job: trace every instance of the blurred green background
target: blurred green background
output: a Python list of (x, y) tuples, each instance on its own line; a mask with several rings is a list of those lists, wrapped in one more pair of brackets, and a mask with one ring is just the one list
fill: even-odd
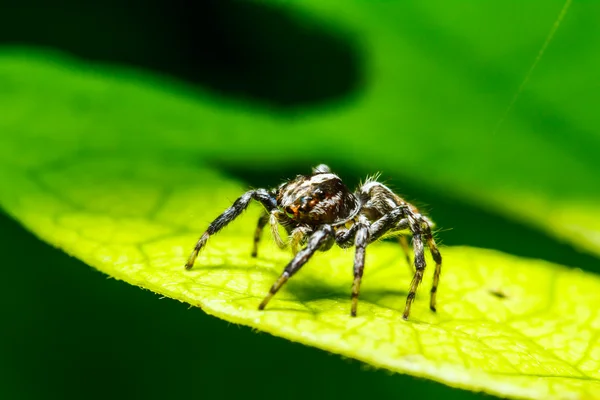
[[(361, 364), (209, 317), (199, 310), (113, 280), (36, 239), (8, 217), (0, 215), (0, 249), (5, 267), (0, 305), (4, 317), (0, 345), (0, 399), (133, 398), (410, 398), (475, 398), (483, 395), (452, 389), (432, 382), (363, 368)], [(334, 107), (352, 99), (367, 85), (361, 38), (323, 24), (305, 24), (288, 9), (267, 4), (216, 0), (197, 2), (187, 0), (130, 2), (127, 7), (117, 0), (83, 3), (71, 0), (50, 5), (40, 0), (28, 0), (15, 4), (2, 0), (0, 4), (0, 44), (41, 46), (56, 49), (91, 62), (131, 66), (156, 73), (226, 97), (252, 103), (257, 108), (286, 117), (302, 114), (303, 110)], [(436, 191), (407, 175), (386, 175), (402, 192), (428, 209), (442, 231), (439, 235), (444, 245), (466, 245), (491, 248), (522, 256), (534, 257), (598, 272), (597, 258), (581, 253), (535, 229), (520, 224), (447, 193)], [(491, 120), (500, 118), (539, 49), (563, 3), (535, 1), (528, 6), (510, 4), (489, 9), (496, 14), (493, 27), (484, 26), (473, 7), (465, 4), (463, 12), (472, 13), (471, 34), (496, 35), (497, 47), (487, 50), (506, 66), (515, 64), (514, 75), (476, 77), (489, 80), (501, 105)], [(278, 184), (282, 178), (308, 171), (312, 164), (323, 161), (305, 154), (283, 169), (272, 169), (258, 158), (251, 168), (226, 160), (212, 160), (214, 165), (254, 187)], [(460, 38), (443, 34), (445, 27), (408, 17), (407, 34), (417, 35), (419, 44), (442, 52), (460, 49)], [(333, 168), (352, 185), (379, 168), (375, 165), (370, 169), (339, 163)], [(472, 66), (457, 53), (456, 63), (447, 67), (462, 69), (467, 77)], [(521, 34), (529, 44), (512, 53), (508, 43)], [(542, 60), (550, 68), (563, 66), (555, 53)], [(460, 15), (462, 2), (443, 11)], [(455, 96), (460, 104), (460, 93), (445, 93), (440, 87), (439, 96)], [(282, 146), (301, 139), (282, 137)], [(479, 6), (478, 12), (485, 13), (485, 6)]]

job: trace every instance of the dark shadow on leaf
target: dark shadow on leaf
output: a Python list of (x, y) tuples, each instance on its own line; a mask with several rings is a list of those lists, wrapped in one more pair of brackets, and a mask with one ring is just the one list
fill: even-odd
[[(108, 398), (117, 393), (130, 398), (142, 397), (147, 399), (182, 398), (200, 394), (197, 376), (202, 384), (201, 393), (206, 398), (256, 398), (264, 393), (265, 371), (277, 368), (277, 379), (268, 379), (268, 389), (274, 393), (287, 393), (285, 398), (291, 400), (345, 398), (396, 398), (399, 388), (412, 397), (468, 399), (479, 399), (480, 395), (452, 388), (436, 382), (405, 375), (366, 371), (360, 362), (342, 361), (326, 352), (264, 334), (256, 334), (249, 328), (225, 322), (176, 301), (159, 299), (157, 295), (101, 274), (82, 262), (41, 241), (3, 213), (0, 213), (0, 248), (4, 260), (3, 279), (8, 283), (0, 293), (0, 310), (4, 328), (0, 332), (0, 369), (12, 372), (13, 383), (0, 385), (0, 398), (80, 398), (84, 392), (89, 399), (90, 388), (94, 388), (94, 398)], [(289, 392), (290, 382), (295, 380), (304, 382)], [(28, 385), (31, 376), (36, 376), (37, 385)]]
[[(339, 286), (331, 286), (314, 280), (298, 279), (295, 280), (291, 279), (288, 283), (286, 289), (288, 291), (303, 304), (308, 305), (312, 302), (322, 300), (333, 300), (350, 304), (351, 294), (351, 287)], [(402, 289), (402, 283), (398, 282), (399, 290), (381, 289), (375, 288), (363, 289), (360, 294), (359, 303), (370, 303), (385, 308), (397, 309), (394, 307), (390, 307), (390, 302), (401, 304), (403, 306), (406, 299), (407, 291)]]
[[(361, 292), (360, 299), (366, 301), (376, 304), (384, 297), (396, 297), (400, 299), (405, 300), (408, 293), (408, 290), (402, 290), (400, 287), (398, 290), (382, 289), (374, 289), (364, 290)], [(398, 287), (406, 286), (399, 282)], [(428, 295), (428, 290), (423, 291)], [(421, 291), (419, 289), (419, 294)]]
[(499, 289), (489, 289), (488, 292), (491, 295), (497, 298), (497, 299), (504, 300), (508, 298), (508, 295), (501, 290)]
[(335, 300), (336, 299), (342, 299), (347, 300), (350, 295), (350, 288), (345, 290), (341, 287), (332, 286), (311, 280), (295, 280), (289, 279), (286, 290), (293, 294), (301, 303), (305, 304), (313, 301), (325, 299)]
[(114, 5), (92, 2), (83, 7), (73, 1), (73, 8), (66, 7), (13, 5), (3, 10), (0, 16), (0, 44), (38, 45), (56, 48), (88, 60), (129, 65), (152, 70), (201, 86), (224, 96), (247, 100), (274, 110), (290, 112), (296, 108), (329, 103), (345, 98), (358, 90), (363, 82), (362, 59), (356, 42), (350, 33), (328, 25), (314, 16), (286, 7), (264, 3), (235, 0), (174, 0), (141, 2), (136, 6), (125, 9), (118, 2)]

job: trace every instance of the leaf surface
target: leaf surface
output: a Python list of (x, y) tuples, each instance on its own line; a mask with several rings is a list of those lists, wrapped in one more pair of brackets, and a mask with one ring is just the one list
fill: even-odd
[(211, 240), (192, 271), (185, 271), (182, 264), (204, 225), (244, 191), (242, 186), (208, 169), (154, 159), (109, 157), (104, 155), (80, 154), (37, 168), (2, 169), (0, 198), (5, 209), (44, 239), (114, 277), (202, 308), (210, 314), (391, 370), (430, 378), (455, 386), (507, 396), (539, 398), (558, 397), (590, 398), (600, 393), (600, 346), (597, 339), (600, 328), (600, 279), (589, 274), (540, 261), (521, 259), (491, 250), (443, 247), (444, 265), (437, 315), (428, 310), (427, 288), (432, 278), (429, 270), (409, 322), (402, 321), (401, 314), (410, 277), (399, 247), (385, 242), (368, 248), (366, 269), (357, 318), (349, 317), (352, 252), (339, 249), (315, 256), (270, 303), (266, 311), (257, 311), (257, 306), (291, 255), (276, 249), (271, 240), (263, 241), (258, 259), (249, 258), (252, 233), (259, 210), (256, 206)]
[[(444, 264), (437, 315), (427, 310), (428, 273), (408, 323), (399, 318), (410, 278), (398, 247), (383, 242), (369, 248), (358, 319), (349, 318), (352, 252), (336, 250), (317, 256), (276, 296), (265, 313), (255, 309), (291, 254), (278, 251), (266, 237), (257, 261), (248, 257), (258, 211), (256, 207), (210, 242), (193, 271), (184, 272), (182, 264), (202, 229), (247, 188), (206, 166), (217, 161), (252, 167), (259, 158), (273, 170), (302, 161), (330, 160), (366, 171), (406, 176), (437, 189), (501, 211), (518, 220), (532, 224), (600, 255), (600, 214), (596, 178), (599, 119), (588, 110), (594, 99), (576, 75), (597, 70), (599, 53), (579, 44), (582, 30), (597, 27), (589, 4), (571, 10), (578, 24), (555, 45), (570, 57), (547, 56), (561, 68), (542, 71), (498, 133), (491, 135), (499, 114), (514, 92), (508, 82), (518, 82), (525, 68), (499, 56), (503, 51), (535, 48), (548, 29), (541, 25), (537, 36), (509, 36), (504, 50), (490, 51), (488, 37), (444, 3), (404, 6), (386, 2), (367, 9), (361, 2), (305, 2), (295, 6), (299, 16), (317, 15), (355, 38), (365, 58), (365, 89), (343, 103), (327, 109), (308, 110), (297, 118), (269, 113), (250, 105), (179, 87), (156, 78), (127, 71), (87, 66), (59, 57), (5, 49), (0, 53), (0, 198), (1, 207), (42, 238), (112, 276), (203, 308), (207, 313), (389, 369), (434, 379), (451, 385), (506, 396), (540, 398), (557, 397), (585, 398), (600, 397), (599, 299), (600, 285), (597, 276), (539, 261), (521, 259), (492, 251), (467, 248), (443, 248)], [(472, 8), (467, 20), (488, 22), (488, 8)], [(436, 29), (454, 32), (450, 43)], [(495, 26), (489, 35), (507, 31)], [(510, 9), (495, 3), (499, 13)]]

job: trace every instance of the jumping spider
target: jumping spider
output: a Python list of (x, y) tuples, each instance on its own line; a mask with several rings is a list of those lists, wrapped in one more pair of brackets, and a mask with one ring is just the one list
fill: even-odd
[[(258, 221), (254, 237), (253, 257), (257, 257), (257, 249), (264, 226), (268, 223), (276, 243), (281, 249), (291, 245), (294, 256), (259, 306), (262, 311), (269, 301), (286, 282), (292, 276), (306, 263), (317, 250), (328, 251), (334, 243), (343, 248), (356, 247), (354, 263), (354, 280), (352, 288), (351, 316), (356, 316), (359, 291), (364, 268), (365, 252), (367, 245), (387, 235), (398, 235), (400, 231), (408, 229), (411, 235), (414, 253), (414, 273), (402, 318), (408, 319), (417, 288), (422, 279), (426, 264), (424, 256), (424, 240), (429, 248), (436, 265), (430, 297), (430, 309), (436, 312), (436, 293), (440, 276), (442, 259), (432, 235), (432, 222), (414, 207), (373, 178), (368, 179), (352, 194), (337, 175), (333, 174), (328, 166), (322, 164), (314, 168), (311, 176), (300, 175), (272, 190), (258, 189), (249, 191), (240, 197), (212, 223), (200, 238), (185, 265), (186, 269), (191, 269), (200, 251), (204, 247), (210, 236), (216, 233), (241, 214), (253, 199), (261, 203), (265, 208)], [(290, 241), (286, 242), (279, 235), (278, 224), (282, 225), (288, 233)], [(410, 264), (406, 236), (400, 236), (400, 241)]]

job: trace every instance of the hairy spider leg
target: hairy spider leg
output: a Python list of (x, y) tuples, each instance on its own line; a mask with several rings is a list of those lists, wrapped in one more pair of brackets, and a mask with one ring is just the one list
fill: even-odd
[(349, 229), (345, 228), (338, 228), (335, 239), (339, 247), (344, 248), (351, 247), (354, 243), (356, 250), (355, 249), (354, 269), (353, 267), (354, 276), (351, 299), (351, 316), (356, 316), (360, 287), (364, 270), (366, 246), (370, 243), (369, 236), (369, 223), (364, 216), (361, 216), (359, 221), (354, 223)]
[(275, 208), (271, 210), (269, 218), (269, 222), (271, 230), (271, 233), (275, 242), (280, 249), (283, 249), (287, 247), (287, 243), (283, 241), (280, 235), (278, 227), (279, 220), (278, 219), (283, 213), (279, 209)]
[(337, 228), (335, 240), (339, 247), (344, 249), (351, 247), (354, 243), (353, 241), (355, 238), (356, 233), (359, 226), (355, 223), (349, 228)]
[(424, 225), (424, 235), (429, 249), (433, 259), (436, 264), (431, 290), (430, 299), (430, 308), (432, 311), (436, 311), (436, 300), (437, 290), (439, 283), (440, 273), (441, 275), (442, 258), (432, 234), (430, 224), (426, 222), (422, 225)]
[(355, 242), (355, 255), (353, 273), (354, 271), (354, 279), (352, 287), (351, 303), (351, 316), (355, 317), (357, 314), (357, 308), (361, 282), (364, 270), (366, 248), (368, 244), (369, 227), (368, 222), (358, 222), (354, 224), (359, 226), (356, 231)]
[(199, 239), (188, 259), (185, 265), (185, 269), (191, 269), (200, 251), (204, 247), (210, 236), (215, 234), (240, 215), (248, 206), (251, 200), (253, 199), (260, 202), (269, 212), (277, 207), (276, 200), (271, 194), (264, 189), (250, 190), (244, 194), (235, 201), (232, 206), (227, 209), (209, 225), (207, 229)]
[(408, 239), (405, 235), (402, 235), (398, 236), (398, 241), (403, 250), (409, 269), (410, 274), (414, 274), (415, 270), (411, 260), (410, 253), (410, 249)]
[(409, 316), (411, 306), (416, 294), (417, 289), (422, 280), (426, 264), (424, 254), (424, 249), (420, 221), (410, 214), (408, 217), (410, 229), (412, 233), (412, 240), (414, 255), (415, 272), (410, 287), (409, 292), (407, 296), (406, 303), (403, 315), (403, 319), (407, 320)]
[(269, 214), (264, 209), (258, 220), (254, 235), (253, 248), (251, 255), (255, 259), (257, 256), (258, 251), (258, 247), (262, 234), (262, 232), (265, 226), (269, 221)]
[(323, 225), (309, 237), (306, 247), (298, 252), (285, 268), (283, 272), (277, 280), (272, 286), (268, 294), (259, 305), (258, 309), (263, 310), (271, 299), (287, 281), (291, 277), (305, 264), (324, 243), (326, 243), (333, 234), (333, 230), (331, 226), (327, 225)]
[(409, 227), (409, 221), (406, 217), (410, 211), (408, 205), (400, 205), (371, 224), (369, 228), (369, 243), (375, 242), (379, 239), (386, 233), (392, 230), (403, 230)]
[(424, 271), (426, 266), (424, 255), (424, 250), (421, 226), (422, 220), (408, 205), (404, 204), (397, 207), (390, 212), (371, 224), (369, 231), (369, 242), (373, 242), (390, 230), (400, 230), (410, 228), (413, 239), (414, 262), (415, 270), (407, 298), (403, 318), (408, 319), (412, 303), (415, 297), (418, 286), (422, 280)]

